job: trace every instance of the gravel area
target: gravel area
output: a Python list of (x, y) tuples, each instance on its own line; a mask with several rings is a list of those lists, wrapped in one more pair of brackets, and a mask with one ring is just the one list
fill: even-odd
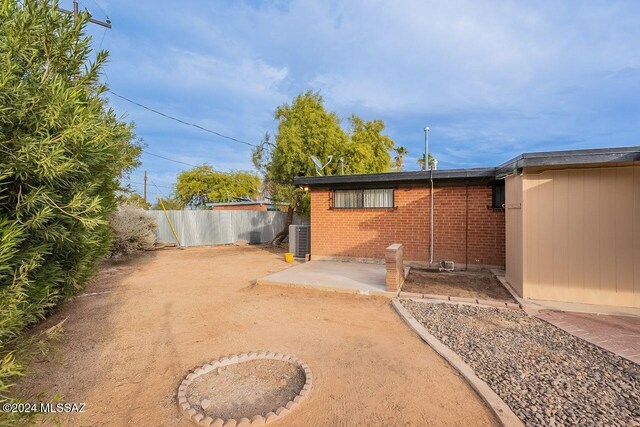
[(640, 366), (584, 341), (522, 311), (449, 304), (431, 304), (404, 299), (400, 302), (431, 333), (460, 356), (512, 409), (529, 426), (573, 426), (577, 425), (640, 426)]

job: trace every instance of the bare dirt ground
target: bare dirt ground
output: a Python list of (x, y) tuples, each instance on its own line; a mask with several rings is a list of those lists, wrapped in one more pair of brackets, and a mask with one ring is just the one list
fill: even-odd
[[(196, 378), (187, 390), (187, 399), (192, 406), (214, 419), (218, 418), (227, 419), (232, 418), (238, 420), (244, 418), (252, 419), (256, 414), (265, 417), (270, 412), (275, 412), (279, 407), (284, 406), (296, 396), (304, 386), (306, 378), (303, 370), (298, 366), (288, 362), (269, 360), (254, 360), (224, 367)], [(205, 407), (202, 402), (206, 399), (210, 405)]]
[(255, 247), (228, 246), (164, 250), (140, 255), (125, 262), (105, 268), (80, 297), (65, 304), (60, 311), (37, 328), (42, 331), (68, 316), (62, 340), (47, 360), (32, 364), (27, 376), (13, 391), (33, 402), (39, 394), (45, 402), (58, 393), (64, 402), (86, 402), (86, 413), (58, 415), (61, 425), (94, 426), (190, 426), (190, 422), (179, 414), (175, 397), (178, 385), (189, 370), (225, 355), (261, 349), (297, 355), (309, 365), (314, 375), (314, 385), (309, 398), (296, 410), (275, 424), (284, 426), (367, 425), (419, 426), (432, 425), (497, 425), (492, 415), (464, 380), (410, 330), (393, 310), (388, 299), (285, 288), (253, 285), (255, 279), (286, 267), (281, 254)]
[(402, 291), (429, 294), (462, 297), (467, 297), (491, 300), (498, 300), (515, 302), (510, 294), (490, 272), (481, 270), (477, 271), (443, 272), (431, 271), (423, 269), (412, 268), (405, 282), (402, 287)]

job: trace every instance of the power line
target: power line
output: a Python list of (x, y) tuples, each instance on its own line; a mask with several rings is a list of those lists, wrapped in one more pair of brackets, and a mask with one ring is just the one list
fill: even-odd
[(163, 199), (166, 199), (165, 195), (162, 192), (159, 188), (155, 183), (151, 177), (149, 177), (149, 179), (152, 184), (156, 189), (160, 195), (161, 195)]
[[(60, 12), (67, 14), (73, 15), (74, 22), (79, 14), (79, 6), (77, 0), (73, 0), (73, 10), (69, 10), (56, 6), (56, 9)], [(92, 18), (90, 12), (87, 21), (107, 28), (112, 28), (111, 22), (109, 18), (107, 17), (105, 22)]]
[(107, 28), (105, 28), (103, 32), (99, 46), (97, 50), (97, 52), (100, 52), (101, 48), (105, 38), (107, 32)]
[(106, 12), (99, 4), (99, 3), (94, 0), (91, 0), (92, 3), (96, 5), (101, 12), (108, 18), (108, 14)]
[[(128, 184), (143, 185), (144, 185), (144, 183), (133, 181), (129, 181)], [(166, 188), (169, 189), (173, 189), (173, 187), (169, 186), (162, 185), (158, 185), (158, 187)]]
[(159, 202), (172, 231), (175, 238), (178, 244), (179, 247), (180, 245), (180, 241), (177, 233), (171, 221), (164, 204), (162, 201), (163, 199), (168, 200), (160, 190), (153, 180), (149, 176), (150, 182), (151, 180), (152, 185), (154, 185), (162, 197), (163, 198), (159, 198)]
[(194, 127), (204, 131), (218, 136), (229, 140), (253, 147), (257, 147), (257, 145), (232, 137), (228, 136), (196, 124), (188, 122), (159, 111), (132, 100), (109, 89), (106, 90), (110, 93), (122, 99), (135, 105), (157, 114), (185, 125)]
[(181, 164), (188, 166), (195, 167), (199, 167), (196, 165), (177, 160), (173, 159), (160, 155), (152, 153), (143, 149), (142, 151), (146, 154), (166, 160)]

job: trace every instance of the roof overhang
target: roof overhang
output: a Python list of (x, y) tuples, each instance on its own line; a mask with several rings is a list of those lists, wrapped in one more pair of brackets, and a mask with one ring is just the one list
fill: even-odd
[(364, 187), (392, 187), (402, 185), (419, 185), (429, 183), (432, 177), (434, 182), (439, 184), (454, 183), (479, 183), (492, 181), (496, 175), (495, 168), (474, 168), (470, 169), (457, 169), (428, 171), (406, 172), (396, 172), (372, 174), (346, 175), (306, 177), (294, 177), (294, 185), (316, 187), (340, 187), (344, 188), (353, 186)]
[(582, 165), (593, 164), (618, 163), (640, 161), (640, 146), (628, 147), (596, 149), (545, 152), (524, 153), (504, 163), (496, 168), (498, 174), (503, 174), (527, 167), (556, 166)]
[(578, 165), (601, 164), (615, 165), (640, 161), (640, 146), (630, 147), (545, 152), (525, 153), (520, 155), (497, 167), (408, 172), (396, 172), (369, 174), (303, 177), (294, 177), (294, 185), (309, 187), (338, 187), (342, 188), (357, 187), (375, 187), (379, 188), (400, 186), (425, 185), (433, 178), (434, 184), (439, 186), (460, 184), (479, 185), (491, 182), (500, 177), (526, 167), (552, 167)]

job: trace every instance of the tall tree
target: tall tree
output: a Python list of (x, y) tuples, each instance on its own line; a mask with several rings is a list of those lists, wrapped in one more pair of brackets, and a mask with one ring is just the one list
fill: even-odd
[[(421, 170), (425, 171), (426, 170), (425, 163), (425, 155), (423, 154), (417, 161), (417, 163), (421, 166)], [(435, 158), (429, 153), (428, 157), (429, 159), (429, 165), (430, 169), (434, 167), (435, 163)]]
[(394, 159), (395, 167), (401, 172), (403, 168), (404, 158), (408, 153), (408, 150), (403, 146), (399, 146), (394, 149), (394, 150), (396, 154)]
[(142, 196), (134, 191), (127, 188), (128, 189), (120, 190), (117, 194), (117, 202), (119, 206), (132, 206), (141, 208), (147, 210), (151, 207), (151, 203), (144, 200), (143, 196)]
[(150, 208), (152, 210), (183, 210), (185, 207), (185, 205), (174, 197), (170, 195), (171, 196), (160, 198), (162, 197), (158, 197), (156, 201)]
[(354, 115), (349, 118), (349, 133), (342, 128), (337, 114), (326, 110), (322, 96), (318, 93), (308, 91), (297, 96), (291, 104), (286, 103), (276, 109), (275, 118), (278, 122), (278, 132), (274, 141), (268, 133), (253, 153), (253, 163), (264, 175), (266, 188), (277, 201), (288, 204), (288, 215), (285, 227), (276, 237), (272, 243), (278, 244), (288, 236), (288, 227), (293, 219), (294, 212), (307, 213), (309, 206), (309, 195), (303, 190), (292, 185), (294, 176), (317, 175), (316, 166), (311, 158), (312, 154), (325, 163), (331, 155), (333, 160), (321, 172), (327, 175), (342, 173), (342, 161), (346, 173), (364, 173), (383, 172), (389, 169), (390, 157), (389, 151), (394, 148), (394, 142), (387, 136), (382, 134), (384, 123), (380, 120), (366, 121)]
[(238, 171), (232, 172), (223, 172), (215, 171), (211, 166), (203, 165), (181, 172), (178, 176), (175, 191), (177, 200), (191, 208), (203, 208), (207, 202), (228, 202), (240, 198), (246, 198), (255, 199), (260, 193), (260, 177), (254, 173)]
[(386, 135), (381, 134), (385, 126), (383, 121), (378, 119), (367, 121), (359, 117), (352, 115), (349, 119), (350, 129), (350, 133), (346, 146), (337, 148), (339, 155), (345, 159), (345, 169), (350, 173), (354, 174), (383, 172), (388, 170), (391, 157), (389, 153), (394, 147), (394, 143), (392, 139)]
[[(119, 120), (103, 96), (106, 90), (99, 80), (100, 71), (107, 58), (107, 51), (99, 51), (91, 63), (91, 40), (84, 30), (90, 15), (82, 11), (76, 19), (56, 11), (54, 2), (46, 0), (2, 0), (0, 8), (0, 351), (7, 341), (19, 335), (24, 327), (40, 319), (67, 297), (79, 291), (95, 270), (97, 261), (109, 252), (111, 240), (107, 219), (116, 206), (115, 192), (120, 186), (119, 179), (137, 165), (141, 148), (134, 140), (132, 126)], [(7, 359), (0, 358), (0, 395), (6, 388)]]

